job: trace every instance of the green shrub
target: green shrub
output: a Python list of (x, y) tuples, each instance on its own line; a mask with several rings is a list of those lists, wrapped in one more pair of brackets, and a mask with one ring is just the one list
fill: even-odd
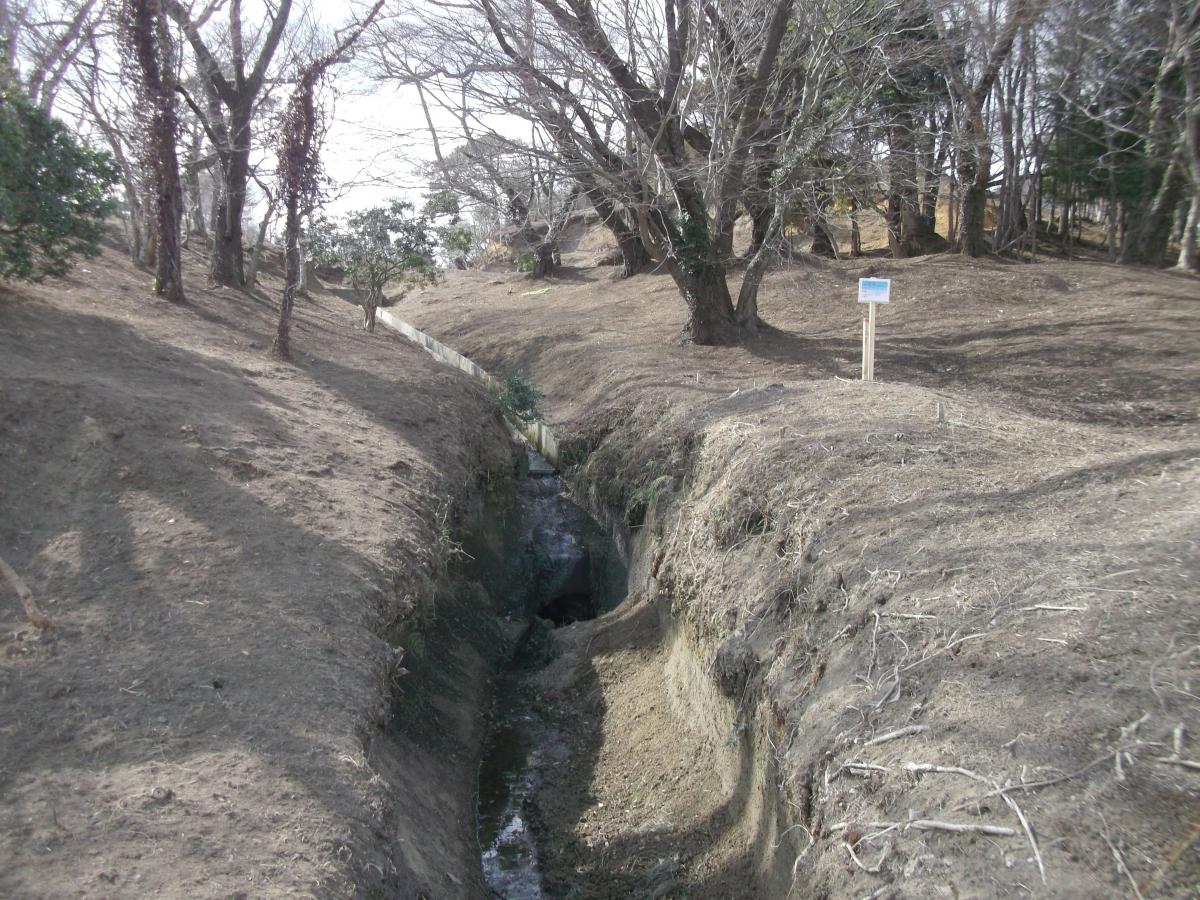
[(96, 256), (105, 227), (104, 218), (114, 210), (110, 189), (117, 183), (119, 174), (109, 154), (92, 149), (74, 137), (65, 125), (39, 111), (15, 90), (0, 90), (0, 278), (33, 281), (65, 274), (79, 257)]
[(542, 418), (538, 405), (544, 397), (523, 373), (512, 373), (505, 377), (498, 399), (505, 412), (523, 423), (528, 424), (538, 421)]

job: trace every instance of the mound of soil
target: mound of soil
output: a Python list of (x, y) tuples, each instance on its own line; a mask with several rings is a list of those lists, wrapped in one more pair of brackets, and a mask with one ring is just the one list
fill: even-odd
[(450, 547), (444, 536), (468, 493), (511, 468), (509, 441), (483, 388), (395, 336), (362, 332), (357, 309), (327, 294), (305, 299), (297, 307), (294, 366), (267, 359), (280, 284), (270, 279), (254, 294), (203, 288), (202, 260), (188, 259), (189, 306), (176, 309), (151, 299), (148, 277), (112, 248), (58, 282), (0, 290), (0, 554), (25, 580), (53, 627), (36, 629), (0, 581), (0, 895), (7, 897), (140, 896), (474, 896), (478, 889), (470, 774), (474, 750), (449, 721), (436, 746), (392, 726), (389, 698), (421, 649), (405, 637), (431, 613)]
[[(1200, 605), (1200, 426), (1200, 292), (1193, 277), (1089, 263), (1016, 264), (927, 257), (886, 263), (830, 263), (771, 273), (759, 303), (770, 328), (738, 348), (695, 348), (674, 344), (685, 310), (666, 275), (614, 280), (606, 270), (575, 269), (533, 294), (521, 278), (463, 273), (400, 304), (396, 313), (494, 372), (525, 371), (545, 394), (549, 422), (581, 463), (572, 478), (597, 507), (625, 520), (639, 549), (631, 605), (614, 615), (563, 629), (567, 691), (545, 690), (563, 720), (585, 723), (571, 741), (576, 753), (543, 798), (552, 878), (573, 896), (732, 896), (848, 897), (1193, 895), (1200, 880), (1200, 699)], [(893, 304), (880, 313), (875, 385), (860, 383), (855, 280), (866, 274), (893, 278)], [(745, 759), (759, 760), (754, 790), (773, 799), (791, 823), (779, 831), (746, 800)], [(681, 641), (695, 664), (671, 664)], [(629, 623), (639, 607), (654, 611), (638, 628)]]

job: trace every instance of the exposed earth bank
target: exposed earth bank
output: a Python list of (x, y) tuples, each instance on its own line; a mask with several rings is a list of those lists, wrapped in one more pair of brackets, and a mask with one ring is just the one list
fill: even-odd
[[(1009, 264), (933, 257), (900, 262), (825, 263), (771, 274), (760, 302), (769, 329), (740, 348), (677, 347), (684, 307), (665, 274), (616, 281), (608, 268), (574, 268), (543, 284), (505, 273), (464, 273), (401, 302), (396, 313), (497, 374), (524, 370), (543, 391), (579, 495), (629, 532), (635, 550), (628, 602), (613, 615), (557, 632), (562, 656), (543, 675), (549, 714), (576, 724), (572, 765), (558, 767), (540, 793), (551, 896), (795, 896), (799, 897), (1192, 896), (1200, 882), (1197, 677), (1200, 673), (1197, 396), (1200, 305), (1195, 278), (1088, 263)], [(893, 278), (895, 302), (880, 315), (876, 385), (859, 384), (854, 280), (864, 273)]]
[(363, 333), (357, 309), (324, 293), (297, 306), (295, 366), (267, 359), (280, 283), (270, 276), (256, 294), (204, 289), (201, 259), (190, 259), (190, 306), (176, 309), (150, 299), (149, 279), (112, 247), (65, 279), (30, 288), (0, 288), (0, 555), (21, 575), (53, 627), (34, 628), (7, 586), (0, 587), (0, 897), (478, 897), (483, 891), (474, 832), (473, 787), (490, 667), (505, 651), (505, 637), (471, 605), (479, 596), (452, 577), (453, 533), (513, 470), (512, 446), (492, 401), (478, 385), (394, 335)]

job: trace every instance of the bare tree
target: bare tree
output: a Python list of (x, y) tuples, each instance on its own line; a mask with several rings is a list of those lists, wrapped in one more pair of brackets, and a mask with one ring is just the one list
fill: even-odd
[[(959, 225), (959, 248), (964, 255), (975, 257), (988, 252), (985, 237), (986, 210), (993, 152), (991, 132), (985, 119), (985, 104), (1003, 65), (1011, 53), (1017, 34), (1038, 14), (1040, 0), (1009, 0), (1006, 18), (989, 42), (985, 37), (991, 23), (980, 23), (971, 13), (979, 12), (969, 0), (966, 10), (958, 10), (951, 4), (933, 7), (933, 14), (941, 39), (945, 72), (961, 114), (960, 130), (962, 137), (959, 149), (959, 176), (963, 185)], [(971, 44), (983, 44), (982, 69), (972, 78), (971, 65), (979, 58), (971, 50)]]
[(378, 0), (364, 19), (347, 30), (331, 51), (312, 60), (299, 68), (295, 79), (296, 85), (282, 118), (278, 162), (278, 171), (285, 212), (285, 279), (276, 334), (270, 352), (283, 360), (290, 360), (290, 320), (302, 279), (300, 241), (303, 208), (312, 206), (318, 185), (320, 143), (323, 129), (322, 117), (315, 98), (317, 87), (329, 69), (344, 57), (381, 10), (384, 0)]
[[(689, 313), (684, 338), (699, 343), (728, 343), (758, 328), (757, 292), (764, 271), (778, 249), (783, 222), (797, 205), (820, 213), (810, 217), (823, 229), (823, 206), (833, 200), (830, 145), (837, 130), (848, 127), (854, 104), (832, 98), (835, 88), (853, 96), (855, 80), (869, 83), (877, 67), (850, 75), (847, 59), (873, 61), (874, 50), (849, 25), (881, 21), (888, 11), (878, 4), (755, 0), (748, 5), (727, 0), (669, 0), (661, 6), (641, 0), (472, 0), (433, 12), (427, 7), (408, 9), (406, 19), (421, 21), (418, 38), (431, 46), (407, 75), (426, 75), (425, 90), (436, 91), (438, 80), (467, 85), (473, 107), (527, 118), (566, 182), (578, 185), (616, 237), (630, 273), (652, 258), (660, 260), (675, 280)], [(741, 259), (733, 250), (735, 225), (749, 214), (753, 235), (750, 256)], [(735, 305), (730, 281), (742, 275)]]
[(293, 0), (280, 0), (274, 8), (269, 7), (265, 34), (252, 61), (248, 59), (241, 0), (230, 0), (228, 21), (230, 58), (228, 69), (221, 65), (218, 54), (207, 43), (203, 34), (204, 25), (223, 3), (209, 3), (196, 16), (178, 0), (162, 0), (163, 9), (181, 28), (194, 55), (203, 92), (202, 102), (192, 97), (181, 84), (178, 88), (204, 126), (218, 158), (222, 189), (215, 215), (215, 229), (209, 275), (218, 283), (230, 286), (242, 286), (245, 282), (242, 223), (250, 171), (253, 119), (257, 102), (266, 82), (268, 71), (284, 33)]
[(130, 68), (138, 77), (143, 105), (142, 122), (142, 155), (152, 172), (153, 198), (156, 227), (156, 269), (155, 292), (172, 303), (185, 303), (182, 276), (180, 226), (183, 210), (183, 196), (176, 150), (178, 131), (175, 94), (172, 88), (173, 49), (170, 34), (156, 3), (151, 0), (124, 0), (121, 16), (123, 37)]
[(1172, 0), (1172, 19), (1174, 31), (1182, 35), (1178, 50), (1184, 86), (1184, 113), (1183, 117), (1185, 166), (1190, 186), (1189, 210), (1180, 241), (1180, 250), (1177, 267), (1182, 270), (1195, 270), (1200, 268), (1200, 255), (1197, 250), (1198, 234), (1200, 230), (1200, 0)]
[(98, 0), (58, 4), (50, 0), (0, 0), (0, 82), (16, 83), (39, 109), (48, 114), (52, 111), (63, 81), (104, 19), (107, 4)]

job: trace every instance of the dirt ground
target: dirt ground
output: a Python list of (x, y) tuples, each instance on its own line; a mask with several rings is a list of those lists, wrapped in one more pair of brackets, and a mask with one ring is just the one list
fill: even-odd
[[(468, 493), (511, 466), (511, 445), (481, 387), (393, 335), (364, 333), (357, 309), (327, 294), (299, 303), (294, 332), (295, 366), (267, 359), (280, 283), (270, 275), (255, 295), (205, 288), (199, 258), (189, 256), (189, 306), (176, 309), (150, 299), (149, 279), (112, 247), (62, 280), (34, 287), (0, 287), (0, 554), (24, 578), (53, 627), (33, 628), (10, 589), (0, 586), (0, 897), (475, 897), (479, 890), (470, 783), (479, 723), (446, 719), (435, 744), (396, 721), (387, 703), (404, 666), (417, 671), (421, 655), (406, 636), (429, 615), (445, 576), (449, 532)], [(483, 690), (479, 658), (459, 659), (466, 693)]]
[[(571, 474), (580, 492), (623, 517), (651, 561), (631, 586), (637, 602), (665, 611), (698, 663), (670, 670), (652, 624), (633, 625), (636, 605), (561, 635), (576, 689), (550, 700), (580, 727), (575, 760), (544, 800), (554, 829), (545, 839), (570, 896), (651, 896), (942, 897), (1194, 897), (1200, 893), (1200, 611), (1195, 591), (1200, 568), (1200, 284), (1194, 277), (1085, 262), (1015, 263), (936, 257), (806, 264), (769, 275), (759, 304), (769, 329), (739, 348), (679, 346), (684, 307), (667, 275), (615, 279), (611, 268), (589, 268), (590, 246), (561, 277), (540, 283), (497, 271), (454, 274), (445, 285), (406, 297), (395, 312), (497, 374), (523, 370), (546, 394), (547, 420), (582, 464)], [(762, 887), (763, 839), (738, 816), (721, 814), (743, 788), (713, 774), (730, 770), (740, 740), (761, 748), (791, 827), (769, 844), (791, 873), (790, 888), (774, 895)], [(859, 383), (858, 276), (892, 277), (894, 303), (880, 312), (875, 385)], [(728, 741), (669, 699), (706, 678), (739, 713)]]

